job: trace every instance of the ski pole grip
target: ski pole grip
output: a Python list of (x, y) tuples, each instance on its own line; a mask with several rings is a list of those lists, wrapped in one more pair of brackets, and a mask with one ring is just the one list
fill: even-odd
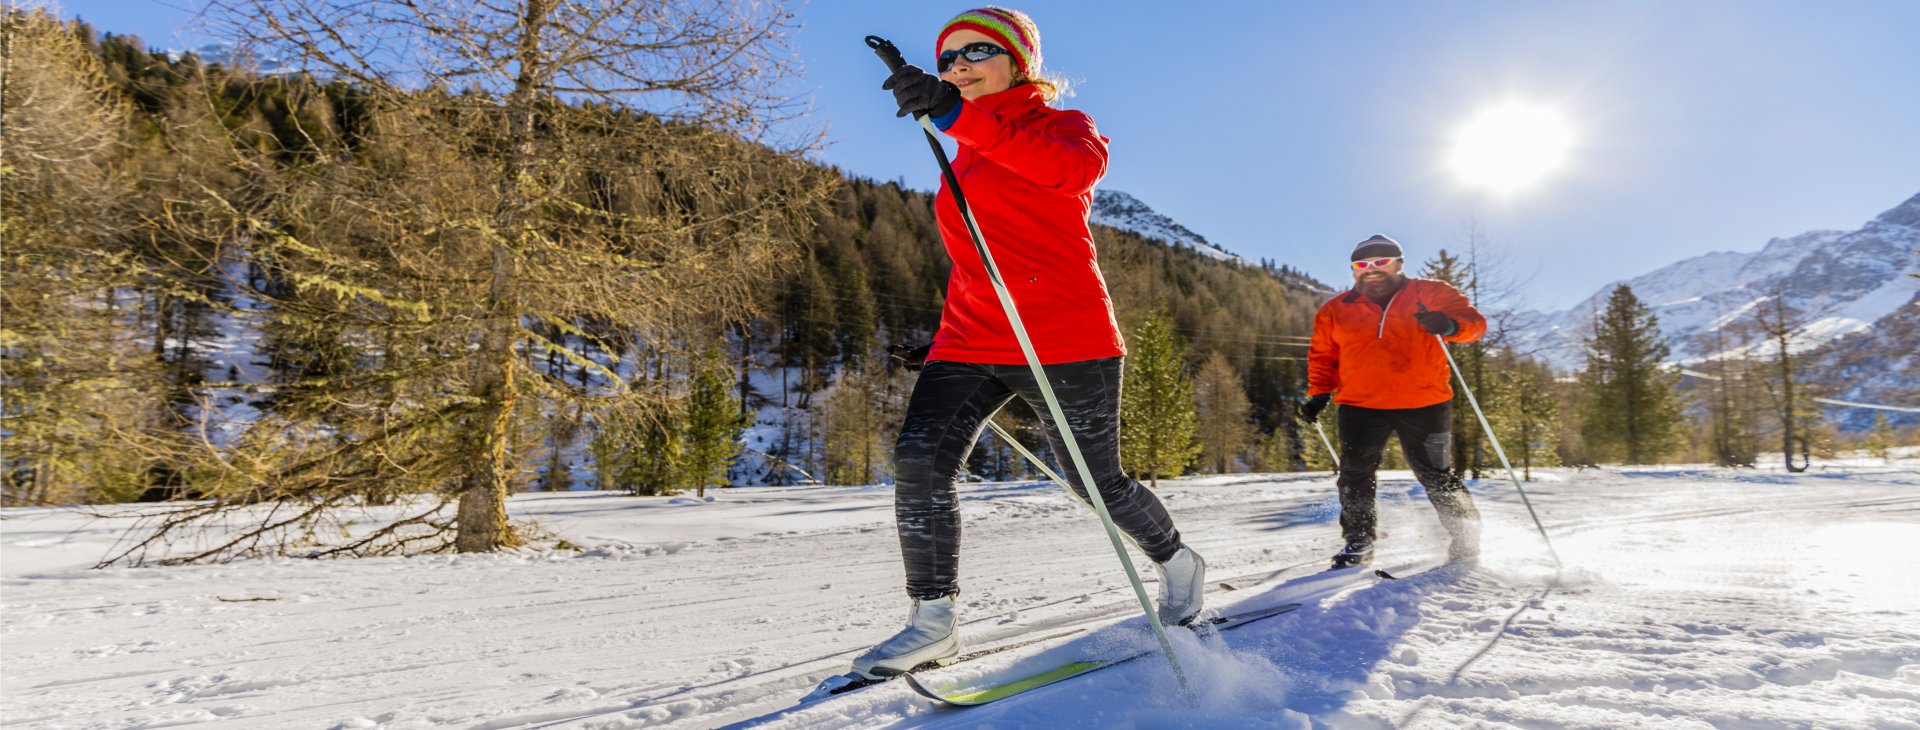
[(894, 44), (887, 40), (876, 36), (869, 35), (865, 38), (865, 42), (886, 65), (890, 71), (896, 71), (906, 64), (900, 52)]

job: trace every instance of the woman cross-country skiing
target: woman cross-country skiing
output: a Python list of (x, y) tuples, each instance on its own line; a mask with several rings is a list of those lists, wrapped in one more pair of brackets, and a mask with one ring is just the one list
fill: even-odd
[[(1027, 14), (991, 7), (963, 12), (944, 25), (936, 39), (938, 76), (912, 65), (901, 66), (882, 86), (894, 93), (899, 116), (926, 115), (959, 145), (952, 166), (1028, 330), (1041, 363), (1114, 521), (1156, 564), (1162, 585), (1157, 611), (1163, 623), (1180, 624), (1191, 620), (1201, 608), (1205, 563), (1182, 540), (1161, 500), (1122, 471), (1118, 445), (1123, 344), (1087, 222), (1095, 185), (1105, 173), (1108, 143), (1085, 113), (1049, 108), (1060, 87), (1042, 75), (1040, 34)], [(1039, 412), (1055, 454), (1067, 452), (948, 186), (943, 183), (935, 202), (939, 229), (953, 264), (941, 323), (919, 375), (894, 452), (897, 526), (912, 607), (906, 628), (854, 660), (853, 672), (874, 680), (950, 660), (959, 653), (955, 602), (961, 529), (955, 482), (988, 419), (1017, 395)], [(1064, 469), (1075, 491), (1087, 496), (1078, 470)]]

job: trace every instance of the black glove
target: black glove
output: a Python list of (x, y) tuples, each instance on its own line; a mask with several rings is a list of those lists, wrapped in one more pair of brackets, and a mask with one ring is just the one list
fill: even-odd
[(1443, 337), (1450, 336), (1458, 331), (1458, 324), (1443, 313), (1426, 310), (1423, 304), (1413, 316), (1428, 333)]
[(910, 372), (920, 372), (931, 349), (931, 344), (921, 345), (917, 347), (908, 345), (896, 345), (889, 346), (889, 356), (898, 361)]
[(1331, 394), (1322, 394), (1313, 396), (1300, 406), (1299, 410), (1302, 418), (1309, 423), (1316, 423), (1320, 414), (1329, 406), (1331, 399)]
[(961, 100), (961, 95), (956, 86), (916, 66), (908, 64), (895, 71), (882, 85), (882, 89), (891, 90), (898, 106), (897, 117), (922, 114), (936, 118), (946, 116)]

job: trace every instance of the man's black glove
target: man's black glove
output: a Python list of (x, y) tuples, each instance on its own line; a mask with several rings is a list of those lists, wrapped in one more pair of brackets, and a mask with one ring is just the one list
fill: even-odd
[(889, 353), (890, 357), (902, 363), (905, 368), (911, 372), (919, 372), (923, 367), (931, 348), (931, 344), (921, 345), (917, 347), (908, 345), (896, 345), (889, 346)]
[(1458, 331), (1458, 324), (1443, 313), (1439, 312), (1426, 310), (1423, 304), (1419, 311), (1413, 315), (1428, 333), (1443, 337), (1450, 336)]
[(1300, 416), (1309, 423), (1315, 423), (1320, 415), (1329, 405), (1331, 398), (1331, 394), (1322, 394), (1313, 396), (1300, 406)]
[(882, 85), (882, 89), (891, 90), (898, 106), (897, 116), (924, 115), (937, 118), (945, 116), (961, 101), (961, 95), (957, 87), (916, 66), (908, 64), (895, 71)]

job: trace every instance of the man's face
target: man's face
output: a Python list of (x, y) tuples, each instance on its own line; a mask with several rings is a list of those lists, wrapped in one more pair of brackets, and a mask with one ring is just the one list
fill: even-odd
[(1402, 279), (1403, 260), (1397, 257), (1393, 258), (1383, 265), (1375, 265), (1385, 257), (1365, 259), (1366, 268), (1354, 268), (1352, 272), (1356, 288), (1364, 294), (1372, 295), (1389, 291), (1396, 287)]

